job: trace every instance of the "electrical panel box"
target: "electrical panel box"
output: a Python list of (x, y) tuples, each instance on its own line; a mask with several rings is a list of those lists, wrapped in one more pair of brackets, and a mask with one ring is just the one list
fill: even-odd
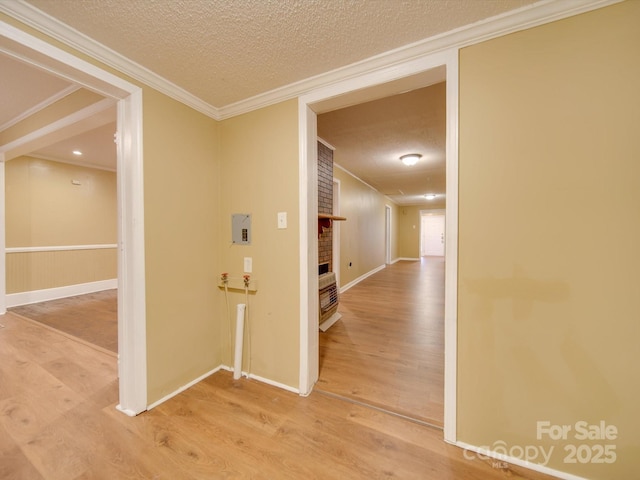
[(251, 214), (232, 214), (232, 243), (238, 245), (247, 245), (251, 244)]

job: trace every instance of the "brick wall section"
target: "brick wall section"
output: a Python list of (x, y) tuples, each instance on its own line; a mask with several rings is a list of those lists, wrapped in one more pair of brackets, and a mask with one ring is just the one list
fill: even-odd
[[(333, 151), (322, 143), (318, 142), (318, 212), (331, 214), (333, 209)], [(318, 241), (319, 249), (319, 263), (329, 263), (329, 271), (333, 271), (332, 258), (332, 228), (327, 228), (320, 236)]]

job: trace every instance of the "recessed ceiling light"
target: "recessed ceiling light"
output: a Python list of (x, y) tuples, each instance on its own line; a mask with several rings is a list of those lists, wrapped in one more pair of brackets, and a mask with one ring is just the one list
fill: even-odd
[(79, 150), (74, 150), (72, 153), (77, 156), (81, 156), (82, 154), (83, 153)]
[(422, 155), (413, 153), (415, 154), (407, 154), (400, 157), (400, 159), (402, 163), (408, 166), (412, 166), (416, 164), (421, 157)]

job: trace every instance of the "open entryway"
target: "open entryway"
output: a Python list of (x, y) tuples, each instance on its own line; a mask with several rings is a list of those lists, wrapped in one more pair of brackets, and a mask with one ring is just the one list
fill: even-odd
[[(146, 359), (144, 233), (142, 158), (142, 96), (140, 88), (95, 66), (5, 23), (0, 23), (0, 53), (39, 69), (53, 76), (63, 78), (115, 102), (117, 106), (117, 166), (118, 238), (117, 242), (118, 274), (118, 346), (119, 402), (118, 409), (129, 415), (134, 415), (147, 409), (146, 393)], [(4, 255), (0, 255), (0, 312), (6, 312), (6, 264)], [(0, 155), (3, 162), (7, 153), (23, 147), (32, 138), (27, 136), (3, 145)], [(4, 181), (4, 163), (1, 163), (0, 205), (4, 211), (5, 188)], [(5, 223), (0, 221), (0, 249), (5, 250)], [(43, 128), (43, 134), (52, 133)]]
[[(322, 360), (318, 350), (322, 347), (317, 329), (318, 302), (317, 297), (317, 239), (313, 234), (317, 209), (316, 192), (317, 174), (316, 129), (317, 115), (354, 103), (349, 96), (350, 92), (358, 91), (358, 100), (371, 95), (367, 100), (380, 98), (406, 91), (407, 79), (411, 78), (415, 89), (435, 82), (419, 83), (432, 72), (445, 65), (447, 126), (446, 139), (446, 168), (447, 196), (451, 201), (447, 202), (446, 221), (448, 235), (444, 240), (446, 244), (446, 261), (441, 262), (443, 280), (439, 283), (442, 287), (444, 316), (440, 315), (442, 328), (442, 358), (444, 364), (443, 419), (445, 440), (455, 441), (455, 360), (457, 240), (457, 146), (455, 141), (457, 125), (457, 57), (454, 52), (425, 58), (421, 65), (406, 64), (402, 69), (404, 76), (398, 70), (381, 72), (379, 76), (373, 75), (363, 78), (359, 89), (352, 81), (326, 88), (302, 97), (300, 101), (301, 160), (306, 177), (301, 179), (301, 201), (303, 212), (301, 238), (302, 243), (301, 274), (308, 282), (301, 285), (301, 297), (303, 301), (303, 316), (301, 326), (301, 366), (300, 389), (302, 393), (309, 392), (318, 378)], [(381, 255), (382, 271), (374, 272), (355, 284), (352, 288), (365, 287), (368, 281), (375, 282), (382, 272), (393, 273), (393, 268), (383, 268), (386, 261), (386, 248), (383, 244)], [(398, 266), (421, 265), (418, 239), (413, 260), (399, 262)], [(396, 80), (402, 79), (403, 88), (398, 91), (389, 77), (384, 75), (396, 75)], [(379, 293), (367, 297), (371, 306), (380, 305), (374, 301), (385, 297)], [(380, 231), (385, 231), (386, 214), (383, 207)], [(420, 219), (416, 218), (412, 228), (420, 232)], [(364, 369), (362, 377), (366, 380), (372, 371)], [(412, 407), (396, 412), (403, 416)], [(344, 228), (349, 221), (349, 215), (342, 210), (341, 214), (347, 217)], [(388, 284), (380, 288), (389, 290), (394, 288)], [(390, 302), (386, 303), (397, 308), (396, 301)], [(363, 310), (361, 304), (352, 310)], [(401, 347), (396, 350), (396, 355), (401, 355)], [(358, 224), (365, 228), (370, 226), (366, 223)], [(408, 382), (420, 381), (409, 377)], [(410, 396), (418, 398), (420, 394), (415, 393)], [(379, 331), (379, 336), (384, 337), (384, 331)], [(368, 328), (374, 333), (377, 328)], [(395, 315), (387, 311), (387, 316)], [(349, 261), (342, 264), (349, 266)]]

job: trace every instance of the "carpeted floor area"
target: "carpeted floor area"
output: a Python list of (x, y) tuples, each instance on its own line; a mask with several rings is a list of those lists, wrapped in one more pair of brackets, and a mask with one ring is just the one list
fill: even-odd
[(117, 322), (117, 289), (104, 291), (10, 308), (9, 311), (57, 330), (86, 342), (116, 353), (118, 345)]

